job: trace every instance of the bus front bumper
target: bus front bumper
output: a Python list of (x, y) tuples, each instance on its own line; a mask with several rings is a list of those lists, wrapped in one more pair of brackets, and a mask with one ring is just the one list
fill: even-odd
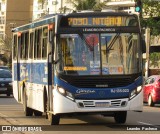
[(53, 99), (53, 108), (54, 114), (58, 114), (73, 113), (93, 113), (93, 112), (100, 113), (104, 112), (121, 111), (137, 111), (141, 112), (143, 109), (143, 93), (142, 91), (136, 96), (132, 99), (130, 100), (127, 98), (116, 99), (104, 100), (75, 100), (73, 101), (67, 98), (62, 95), (56, 90), (54, 90), (53, 93), (54, 98)]

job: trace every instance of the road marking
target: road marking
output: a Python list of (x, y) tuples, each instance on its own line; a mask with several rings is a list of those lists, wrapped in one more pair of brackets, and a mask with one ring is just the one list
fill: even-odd
[(138, 123), (145, 125), (148, 125), (153, 126), (155, 125), (143, 122), (138, 121)]
[(157, 126), (152, 124), (139, 121), (137, 122), (140, 124), (151, 126), (155, 127), (160, 128), (160, 126)]

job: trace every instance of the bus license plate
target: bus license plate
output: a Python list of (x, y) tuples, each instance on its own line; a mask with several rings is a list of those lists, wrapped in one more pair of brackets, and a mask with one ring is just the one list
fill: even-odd
[(96, 102), (95, 105), (95, 107), (109, 107), (109, 102)]

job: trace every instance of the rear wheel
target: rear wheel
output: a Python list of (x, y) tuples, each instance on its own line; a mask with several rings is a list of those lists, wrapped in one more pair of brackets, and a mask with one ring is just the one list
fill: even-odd
[(10, 96), (10, 92), (8, 92), (7, 94), (8, 98)]
[(122, 124), (126, 122), (127, 112), (128, 111), (118, 111), (120, 112), (115, 112), (114, 115), (115, 122), (119, 124)]
[(25, 115), (26, 116), (32, 116), (33, 114), (33, 109), (32, 109), (28, 107), (27, 106), (27, 100), (26, 89), (24, 87), (24, 89), (23, 92), (24, 90), (23, 95), (23, 107)]
[(150, 94), (148, 98), (148, 105), (152, 107), (153, 105), (154, 107), (154, 104), (151, 94)]

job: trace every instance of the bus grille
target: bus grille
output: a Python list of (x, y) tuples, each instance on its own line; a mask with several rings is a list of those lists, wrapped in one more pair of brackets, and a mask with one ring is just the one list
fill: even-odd
[[(121, 101), (123, 100), (114, 100), (108, 101), (110, 100), (106, 101), (110, 104), (108, 107), (119, 107), (126, 106), (127, 102), (126, 100)], [(79, 107), (96, 107), (95, 103), (98, 101), (78, 101), (77, 103)], [(104, 102), (106, 102), (105, 100)], [(99, 102), (100, 102), (100, 101), (99, 100)]]
[(67, 82), (71, 85), (72, 85), (79, 88), (98, 88), (96, 87), (103, 88), (110, 88), (121, 87), (126, 86), (134, 82), (137, 77), (138, 79), (138, 76), (136, 75), (132, 76), (125, 76), (119, 77), (121, 76), (115, 77), (97, 77), (99, 76), (91, 77), (71, 77), (65, 78), (61, 77), (62, 81), (63, 79)]

